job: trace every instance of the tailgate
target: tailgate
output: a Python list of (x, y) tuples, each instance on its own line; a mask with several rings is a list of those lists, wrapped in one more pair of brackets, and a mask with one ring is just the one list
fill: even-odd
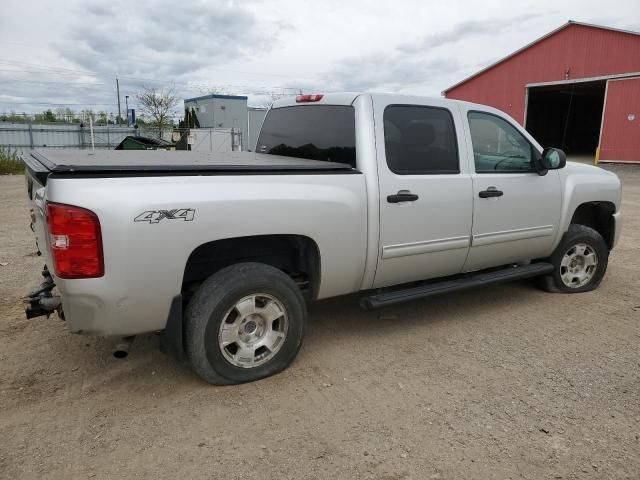
[(48, 167), (32, 157), (25, 154), (23, 158), (26, 166), (25, 176), (27, 193), (29, 200), (30, 226), (35, 235), (38, 251), (45, 255), (46, 263), (50, 262), (47, 249), (47, 233), (45, 209), (46, 203), (46, 184), (50, 171)]

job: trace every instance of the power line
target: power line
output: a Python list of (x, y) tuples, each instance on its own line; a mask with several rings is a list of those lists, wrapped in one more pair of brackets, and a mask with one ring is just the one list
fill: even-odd
[[(89, 88), (93, 86), (103, 86), (108, 84), (106, 83), (79, 82), (61, 81), (34, 80), (12, 79), (8, 80), (18, 81), (22, 84), (30, 84), (53, 85), (66, 85), (70, 87), (79, 88)], [(4, 79), (0, 76), (0, 81)]]
[(0, 104), (13, 105), (29, 105), (52, 106), (98, 106), (113, 105), (117, 105), (113, 102), (109, 103), (59, 103), (37, 102), (9, 102), (0, 100)]
[[(43, 112), (34, 113), (28, 114), (30, 113), (4, 112), (0, 112), (0, 116), (23, 117), (26, 119), (29, 118), (33, 118), (37, 116), (42, 116)], [(91, 114), (95, 116), (100, 116), (104, 115), (115, 118), (117, 117), (117, 112), (97, 111), (91, 111)], [(77, 117), (82, 116), (87, 114), (87, 112), (81, 111), (73, 111), (69, 113)], [(176, 114), (167, 115), (168, 118), (177, 119), (182, 119), (184, 115)], [(151, 118), (147, 115), (142, 115), (137, 117), (142, 119), (142, 120)], [(55, 115), (58, 114), (55, 112), (51, 112)], [(1, 121), (0, 125), (2, 125)]]
[[(174, 89), (179, 85), (180, 94), (186, 98), (196, 92), (207, 95), (203, 92), (220, 92), (261, 96), (294, 94), (303, 89), (299, 86), (269, 85), (261, 85), (211, 84), (204, 82), (179, 82), (131, 76), (118, 76), (118, 78), (128, 80), (136, 83), (141, 82), (143, 87), (145, 82), (151, 84), (169, 86)], [(103, 87), (111, 84), (102, 82), (94, 82), (78, 79), (52, 80), (56, 75), (65, 76), (73, 75), (98, 77), (103, 74), (89, 71), (62, 67), (56, 67), (34, 63), (4, 60), (0, 60), (0, 65), (14, 65), (22, 68), (4, 69), (0, 68), (0, 71), (8, 72), (19, 75), (32, 72), (38, 75), (47, 74), (47, 80), (36, 80), (31, 76), (26, 79), (19, 78), (12, 80), (0, 75), (0, 81), (12, 81), (34, 85), (63, 85), (67, 87), (85, 90), (95, 87)], [(87, 107), (116, 106), (113, 102), (104, 103), (96, 102), (78, 102), (6, 101), (0, 100), (0, 105), (10, 105), (31, 107), (35, 106), (56, 107)], [(105, 96), (112, 94), (105, 92), (98, 96)], [(131, 90), (131, 84), (124, 87)], [(101, 93), (105, 89), (96, 89)]]
[(56, 67), (45, 65), (26, 62), (14, 61), (0, 59), (0, 64), (8, 65), (12, 65), (25, 66), (50, 71), (58, 71), (78, 73), (91, 76), (97, 76), (98, 73), (86, 71), (84, 70), (67, 68), (63, 67)]
[[(100, 73), (77, 69), (39, 64), (3, 59), (0, 59), (0, 64), (15, 65), (19, 65), (38, 68), (53, 71), (74, 72), (86, 75), (97, 76), (101, 75)], [(214, 70), (220, 71), (224, 71), (232, 73), (238, 73), (250, 75), (269, 76), (273, 77), (290, 78), (296, 75), (286, 74), (279, 74), (262, 72), (231, 69), (222, 67), (214, 67)], [(145, 61), (136, 58), (135, 60), (131, 60), (131, 63), (139, 64), (140, 63), (157, 66), (161, 65), (170, 66), (174, 66), (173, 64), (153, 61)], [(314, 79), (307, 77), (296, 77), (305, 80), (314, 80)], [(135, 79), (137, 77), (126, 77), (118, 74), (118, 78), (131, 78)]]
[[(285, 90), (297, 93), (301, 88), (307, 90), (311, 88), (296, 86), (272, 85), (249, 85), (227, 84), (210, 84), (202, 82), (195, 82), (189, 81), (185, 83), (166, 80), (149, 79), (138, 77), (119, 76), (120, 79), (134, 80), (140, 82), (154, 84), (175, 87), (182, 84), (188, 90), (194, 91), (201, 90), (222, 90), (226, 89), (239, 90), (249, 94), (260, 95), (267, 95), (273, 93), (282, 93), (274, 91), (278, 90)], [(78, 85), (99, 86), (110, 85), (106, 83), (76, 82), (71, 83), (66, 80), (49, 80), (43, 81), (18, 79), (15, 81), (35, 83), (61, 84), (73, 86)], [(3, 70), (18, 73), (23, 73), (16, 70)], [(4, 80), (1, 76), (0, 80)]]
[[(53, 75), (77, 75), (77, 73), (71, 72), (62, 72), (42, 70), (24, 69), (20, 69), (14, 68), (12, 69), (0, 69), (0, 71), (16, 73), (42, 74)], [(92, 76), (98, 77), (98, 74)]]

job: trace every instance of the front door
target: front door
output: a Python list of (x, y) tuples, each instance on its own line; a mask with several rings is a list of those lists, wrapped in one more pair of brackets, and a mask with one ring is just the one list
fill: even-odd
[(380, 198), (380, 241), (378, 265), (373, 286), (379, 287), (459, 273), (462, 269), (469, 249), (472, 211), (472, 185), (468, 168), (466, 144), (463, 138), (460, 112), (449, 109), (450, 105), (436, 100), (411, 105), (389, 104), (383, 96), (374, 101), (374, 110)]
[(470, 271), (549, 256), (558, 227), (561, 208), (561, 186), (558, 170), (553, 170), (541, 177), (533, 167), (533, 156), (539, 154), (523, 133), (505, 118), (491, 113), (475, 111), (462, 111), (468, 117), (467, 134), (473, 149), (473, 199), (474, 205), (473, 214), (472, 245), (463, 271)]

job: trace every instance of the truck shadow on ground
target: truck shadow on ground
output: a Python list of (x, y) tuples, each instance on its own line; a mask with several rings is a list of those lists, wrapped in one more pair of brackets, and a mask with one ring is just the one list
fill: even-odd
[(359, 300), (364, 296), (362, 293), (319, 301), (309, 306), (310, 326), (308, 334), (308, 341), (327, 332), (343, 335), (377, 335), (381, 333), (390, 333), (399, 326), (406, 327), (424, 327), (426, 335), (430, 327), (440, 322), (449, 322), (456, 323), (468, 321), (480, 314), (488, 314), (497, 310), (503, 311), (507, 308), (521, 303), (543, 299), (548, 294), (537, 289), (531, 281), (525, 280), (502, 285), (478, 287), (473, 289), (441, 295), (394, 305), (370, 311), (359, 307)]
[[(447, 341), (453, 335), (471, 336), (479, 330), (486, 331), (484, 322), (497, 317), (508, 326), (510, 319), (522, 318), (521, 306), (543, 304), (547, 295), (525, 280), (508, 284), (483, 287), (410, 302), (371, 311), (363, 310), (358, 303), (363, 293), (314, 302), (309, 305), (309, 323), (303, 347), (293, 365), (283, 373), (257, 383), (245, 385), (239, 389), (220, 390), (220, 402), (233, 392), (239, 394), (251, 392), (256, 388), (282, 388), (302, 382), (318, 382), (318, 371), (331, 371), (337, 364), (360, 371), (377, 368), (369, 363), (373, 349), (379, 355), (394, 360), (398, 351), (412, 342), (422, 344)], [(87, 337), (70, 334), (62, 322), (47, 327), (50, 336), (39, 353), (50, 359), (49, 364), (36, 370), (24, 369), (8, 380), (16, 401), (29, 403), (69, 389), (105, 395), (116, 395), (124, 390), (135, 397), (174, 395), (180, 396), (186, 389), (208, 395), (211, 387), (192, 373), (187, 363), (177, 361), (159, 351), (159, 335), (143, 335), (136, 338), (126, 359), (113, 358), (114, 339)], [(527, 320), (535, 320), (528, 311)]]
[[(370, 311), (360, 308), (359, 300), (363, 297), (362, 293), (313, 302), (309, 306), (309, 321), (306, 338), (298, 362), (305, 361), (305, 350), (320, 351), (328, 348), (338, 339), (344, 343), (364, 342), (379, 337), (389, 337), (393, 342), (393, 336), (400, 330), (405, 331), (410, 330), (415, 334), (429, 338), (430, 330), (446, 321), (454, 328), (476, 319), (478, 315), (490, 315), (497, 312), (503, 313), (524, 302), (543, 302), (546, 293), (539, 291), (528, 280), (509, 284), (483, 287), (405, 303)], [(76, 349), (74, 362), (93, 368), (114, 368), (118, 370), (125, 367), (131, 375), (131, 369), (151, 369), (154, 375), (172, 377), (176, 375), (194, 378), (186, 363), (180, 363), (159, 351), (159, 335), (143, 335), (136, 338), (126, 359), (113, 359), (113, 349), (117, 341), (112, 339), (78, 337), (68, 334), (56, 337), (57, 349), (62, 356), (67, 356), (70, 341), (81, 344), (83, 348)]]

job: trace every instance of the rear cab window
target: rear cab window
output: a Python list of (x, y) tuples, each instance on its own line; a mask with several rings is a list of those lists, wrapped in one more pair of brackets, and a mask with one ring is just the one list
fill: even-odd
[(387, 165), (391, 171), (398, 175), (451, 174), (456, 174), (460, 172), (455, 128), (453, 118), (450, 112), (446, 109), (438, 107), (405, 105), (389, 105), (384, 112), (384, 136)]
[(355, 112), (353, 106), (329, 105), (305, 105), (271, 109), (265, 118), (256, 147), (256, 152), (268, 154), (349, 164), (352, 168), (356, 168), (355, 127)]

